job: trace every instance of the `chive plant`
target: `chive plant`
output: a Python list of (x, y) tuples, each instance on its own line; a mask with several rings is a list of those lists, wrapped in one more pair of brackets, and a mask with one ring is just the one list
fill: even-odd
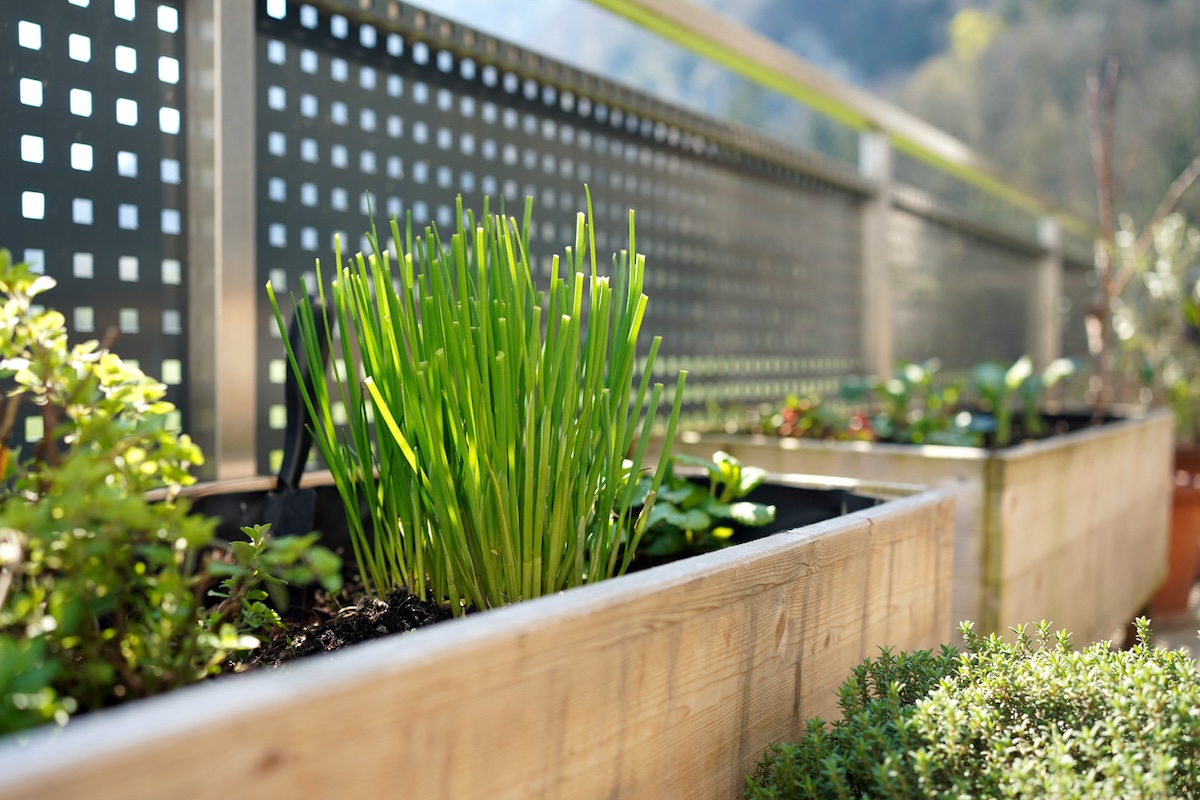
[[(401, 585), (421, 597), (449, 603), (453, 612), (498, 606), (624, 573), (644, 530), (669, 457), (665, 451), (654, 474), (651, 499), (633, 519), (631, 509), (648, 436), (663, 398), (663, 384), (649, 384), (661, 337), (653, 338), (639, 378), (635, 374), (637, 343), (648, 301), (642, 290), (646, 259), (637, 253), (633, 211), (629, 218), (629, 249), (614, 256), (611, 277), (598, 273), (590, 194), (586, 214), (578, 214), (574, 244), (554, 259), (548, 294), (535, 289), (530, 262), (531, 199), (526, 202), (523, 220), (490, 213), (487, 201), (479, 223), (457, 203), (458, 228), (446, 242), (434, 225), (414, 239), (410, 217), (403, 240), (395, 217), (391, 222), (392, 241), (405, 249), (396, 260), (382, 247), (373, 223), (368, 238), (373, 252), (344, 260), (337, 247), (337, 276), (327, 293), (318, 262), (319, 306), (312, 304), (305, 287), (295, 305), (303, 335), (302, 353), (287, 345), (291, 369), (299, 371), (298, 359), (321, 363), (316, 314), (323, 314), (330, 349), (336, 351), (328, 315), (332, 313), (340, 332), (330, 387), (320, 380), (304, 398), (314, 421), (314, 438), (345, 504), (356, 559), (368, 592), (380, 596)], [(668, 448), (678, 421), (686, 373), (680, 372), (667, 427)], [(281, 332), (285, 323), (270, 284), (267, 291)], [(335, 426), (335, 403), (345, 405), (346, 426)], [(359, 515), (362, 505), (370, 510), (371, 536)]]

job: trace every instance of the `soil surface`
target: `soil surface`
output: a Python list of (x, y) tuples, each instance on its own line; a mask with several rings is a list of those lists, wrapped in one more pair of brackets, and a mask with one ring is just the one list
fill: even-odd
[(304, 613), (307, 620), (284, 620), (287, 627), (270, 641), (254, 651), (249, 658), (231, 665), (235, 671), (265, 667), (275, 667), (300, 657), (338, 650), (349, 645), (415, 629), (451, 618), (450, 610), (431, 601), (423, 601), (401, 589), (396, 589), (384, 601), (364, 596), (354, 605), (339, 609), (332, 607), (333, 600)]

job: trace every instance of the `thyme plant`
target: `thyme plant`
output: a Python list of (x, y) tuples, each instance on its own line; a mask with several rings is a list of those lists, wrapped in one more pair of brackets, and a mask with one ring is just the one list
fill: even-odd
[[(368, 591), (381, 596), (397, 585), (449, 604), (453, 612), (503, 605), (609, 577), (628, 568), (662, 479), (665, 453), (640, 516), (632, 519), (631, 506), (648, 436), (642, 436), (630, 462), (624, 459), (637, 432), (653, 426), (664, 388), (649, 381), (661, 339), (654, 337), (636, 383), (637, 343), (647, 304), (643, 289), (645, 258), (637, 253), (633, 212), (629, 219), (629, 249), (614, 256), (610, 277), (598, 270), (589, 193), (587, 214), (578, 214), (574, 244), (554, 259), (548, 294), (534, 287), (529, 236), (533, 203), (526, 201), (523, 220), (491, 214), (487, 202), (479, 222), (456, 202), (458, 225), (447, 241), (434, 226), (414, 239), (410, 218), (404, 238), (393, 218), (390, 236), (403, 253), (394, 261), (371, 225), (371, 253), (344, 260), (337, 249), (337, 276), (327, 296), (318, 263), (320, 312), (306, 295), (297, 303), (304, 352), (287, 349), (291, 368), (298, 371), (300, 357), (319, 364), (317, 313), (335, 315), (340, 342), (333, 342), (333, 326), (325, 324), (330, 349), (342, 357), (334, 362), (333, 391), (321, 380), (304, 398), (316, 422), (314, 439), (346, 506), (355, 556)], [(679, 415), (685, 374), (680, 372), (667, 429), (669, 443)], [(335, 402), (345, 409), (345, 430), (335, 425)], [(270, 285), (267, 289), (281, 330), (285, 323)], [(371, 537), (359, 517), (362, 504), (370, 510)]]
[(887, 650), (855, 669), (840, 691), (841, 720), (828, 725), (818, 718), (810, 721), (805, 739), (772, 746), (747, 784), (746, 797), (755, 800), (797, 800), (801, 798), (1057, 798), (1061, 800), (1100, 800), (1117, 797), (1196, 797), (1200, 790), (1200, 671), (1188, 652), (1155, 649), (1148, 620), (1137, 620), (1137, 644), (1129, 650), (1114, 650), (1104, 641), (1075, 652), (1066, 632), (1053, 633), (1047, 623), (1017, 627), (1015, 641), (976, 635), (968, 622), (961, 627), (967, 652), (944, 647), (938, 656), (928, 651), (894, 654)]

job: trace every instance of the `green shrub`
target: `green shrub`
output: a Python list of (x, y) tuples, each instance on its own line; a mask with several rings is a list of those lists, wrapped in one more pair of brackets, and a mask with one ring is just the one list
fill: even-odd
[[(637, 345), (648, 298), (642, 293), (646, 259), (636, 252), (633, 213), (629, 221), (629, 250), (615, 255), (610, 276), (598, 274), (591, 212), (578, 215), (574, 246), (554, 259), (548, 294), (534, 287), (530, 248), (531, 204), (527, 202), (523, 221), (500, 215), (464, 216), (460, 197), (456, 207), (457, 228), (446, 241), (434, 226), (422, 237), (402, 236), (394, 218), (390, 234), (401, 255), (394, 262), (371, 226), (372, 253), (341, 261), (328, 303), (318, 264), (321, 312), (315, 312), (305, 290), (297, 308), (304, 344), (303, 353), (288, 351), (292, 370), (299, 372), (298, 356), (319, 364), (322, 328), (331, 352), (339, 352), (331, 324), (318, 325), (315, 313), (333, 314), (340, 332), (340, 358), (334, 361), (334, 394), (322, 380), (303, 395), (316, 422), (314, 440), (333, 475), (347, 511), (356, 558), (369, 592), (382, 595), (399, 586), (449, 604), (454, 613), (503, 605), (609, 577), (628, 568), (663, 474), (660, 466), (641, 517), (632, 521), (630, 510), (647, 438), (643, 436), (630, 461), (624, 458), (637, 431), (651, 429), (664, 387), (649, 384), (660, 339), (654, 339), (636, 380)], [(679, 413), (684, 376), (680, 373), (668, 429), (669, 443)], [(368, 536), (359, 516), (362, 503), (370, 509), (374, 536)], [(267, 285), (281, 331), (284, 319)], [(345, 430), (335, 427), (343, 409), (348, 420)]]
[(1138, 644), (1128, 651), (1112, 650), (1105, 641), (1074, 652), (1065, 633), (1053, 634), (1043, 622), (1032, 636), (1023, 625), (1013, 642), (974, 634), (969, 624), (962, 627), (967, 652), (944, 648), (939, 656), (926, 651), (894, 655), (887, 651), (858, 667), (842, 687), (839, 702), (844, 718), (828, 726), (819, 719), (810, 722), (807, 736), (797, 743), (773, 745), (747, 783), (747, 797), (759, 800), (793, 798), (1135, 798), (1195, 797), (1200, 791), (1200, 681), (1195, 660), (1186, 652), (1154, 649), (1148, 621), (1138, 620)]
[[(277, 574), (331, 581), (338, 567), (306, 541), (272, 540), (262, 528), (250, 529), (249, 543), (236, 543), (218, 569), (208, 564), (216, 521), (189, 514), (186, 501), (169, 496), (193, 480), (187, 469), (203, 457), (190, 438), (167, 429), (172, 405), (163, 400), (167, 388), (92, 341), (69, 347), (62, 314), (38, 309), (32, 300), (55, 283), (49, 277), (35, 275), (0, 249), (0, 376), (16, 387), (3, 401), (0, 426), (0, 734), (52, 721), (63, 725), (71, 714), (169, 690), (217, 672), (228, 656), (259, 644), (249, 633), (274, 621), (259, 584)], [(21, 453), (7, 444), (20, 402), (30, 403), (43, 423), (44, 436), (31, 453)], [(164, 502), (147, 502), (145, 492), (165, 486), (170, 491)], [(220, 601), (207, 608), (208, 586), (216, 577), (225, 577), (213, 592)]]

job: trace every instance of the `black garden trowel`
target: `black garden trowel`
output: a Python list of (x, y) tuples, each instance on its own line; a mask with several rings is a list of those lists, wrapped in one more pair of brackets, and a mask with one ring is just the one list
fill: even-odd
[[(262, 514), (263, 522), (270, 523), (272, 536), (299, 535), (311, 532), (314, 528), (316, 493), (314, 489), (303, 489), (299, 486), (312, 445), (311, 417), (294, 370), (288, 368), (285, 384), (286, 421), (284, 451), (275, 489), (267, 493), (264, 499)], [(327, 335), (327, 323), (323, 308), (314, 298), (312, 306), (321, 358), (320, 370), (315, 372), (307, 357), (300, 330), (298, 312), (294, 312), (288, 331), (288, 339), (302, 374), (301, 378), (309, 397), (313, 396), (315, 379), (324, 380), (329, 357), (329, 341)]]

